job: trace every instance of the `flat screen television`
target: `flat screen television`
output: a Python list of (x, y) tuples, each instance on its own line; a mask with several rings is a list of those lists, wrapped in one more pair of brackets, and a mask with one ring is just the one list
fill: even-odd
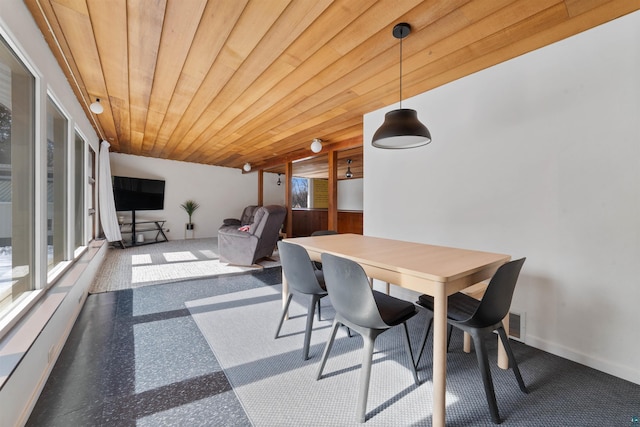
[(148, 179), (117, 176), (113, 176), (113, 188), (116, 211), (158, 210), (164, 209), (164, 198), (165, 180), (160, 180)]

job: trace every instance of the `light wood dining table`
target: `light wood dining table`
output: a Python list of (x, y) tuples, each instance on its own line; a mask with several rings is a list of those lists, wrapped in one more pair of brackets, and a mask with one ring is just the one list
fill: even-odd
[[(294, 238), (285, 239), (288, 242), (298, 244), (306, 249), (313, 261), (321, 261), (321, 253), (329, 253), (350, 259), (360, 264), (369, 277), (433, 296), (434, 301), (433, 388), (432, 426), (445, 426), (446, 403), (447, 297), (472, 285), (492, 277), (498, 267), (511, 259), (509, 255), (472, 250), (431, 245), (352, 234), (331, 235)], [(289, 292), (287, 284), (283, 274), (282, 298), (284, 303)]]

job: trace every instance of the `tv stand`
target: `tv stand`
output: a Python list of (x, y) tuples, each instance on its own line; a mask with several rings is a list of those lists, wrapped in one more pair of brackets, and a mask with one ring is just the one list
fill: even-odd
[[(131, 221), (120, 223), (120, 230), (123, 237), (122, 243), (126, 246), (136, 246), (164, 242), (168, 241), (168, 239), (164, 232), (164, 225), (167, 221), (163, 219), (145, 220), (136, 221), (135, 211), (132, 211)], [(138, 234), (142, 234), (144, 235), (151, 232), (156, 233), (152, 240), (150, 239), (143, 242), (138, 242), (137, 239)], [(123, 236), (127, 234), (131, 234), (131, 238), (129, 242)]]

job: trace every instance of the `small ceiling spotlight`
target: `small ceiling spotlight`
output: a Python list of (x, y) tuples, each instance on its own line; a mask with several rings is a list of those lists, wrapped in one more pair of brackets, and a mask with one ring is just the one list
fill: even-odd
[(103, 106), (101, 105), (99, 97), (95, 99), (97, 100), (90, 105), (90, 109), (93, 113), (98, 114), (102, 114), (104, 110)]
[(322, 149), (322, 140), (317, 138), (314, 138), (310, 146), (311, 151), (315, 153), (319, 153)]
[(347, 161), (348, 167), (345, 176), (347, 178), (352, 178), (353, 176), (353, 175), (350, 169), (350, 164), (351, 166), (352, 161), (353, 160), (349, 159)]
[(250, 162), (249, 164), (248, 162), (243, 165), (243, 169), (246, 173), (247, 172), (251, 171), (251, 167)]
[(278, 179), (276, 183), (279, 187), (280, 186), (282, 182), (281, 181), (281, 177), (280, 179), (281, 173), (278, 173)]

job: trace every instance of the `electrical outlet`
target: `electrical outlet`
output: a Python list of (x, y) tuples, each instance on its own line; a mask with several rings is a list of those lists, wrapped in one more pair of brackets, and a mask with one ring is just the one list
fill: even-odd
[(50, 363), (53, 361), (55, 354), (55, 346), (51, 346), (48, 352), (48, 363)]

